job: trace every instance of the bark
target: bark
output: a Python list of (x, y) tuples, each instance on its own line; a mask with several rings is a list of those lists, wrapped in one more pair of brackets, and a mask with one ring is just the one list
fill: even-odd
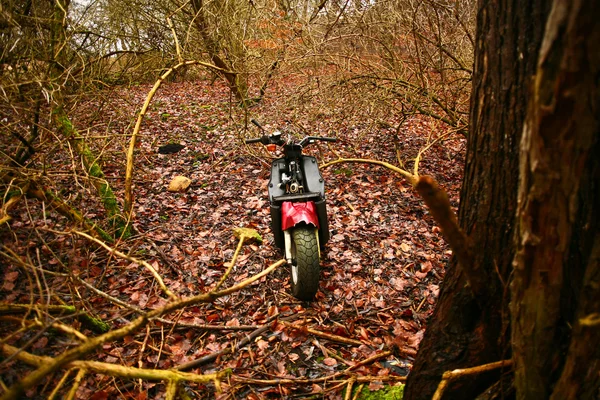
[(593, 205), (600, 204), (599, 186), (600, 122), (598, 116), (600, 101), (600, 54), (596, 49), (600, 39), (600, 27), (597, 22), (600, 5), (595, 1), (555, 2), (548, 22), (521, 147), (517, 251), (511, 292), (512, 342), (515, 367), (515, 384), (519, 398), (527, 399), (534, 398), (591, 398), (600, 393), (600, 332), (597, 326), (585, 326), (581, 321), (598, 310), (600, 287), (598, 260), (600, 242), (599, 213)]
[[(489, 285), (485, 296), (474, 297), (465, 276), (454, 257), (448, 265), (438, 301), (407, 382), (405, 399), (431, 399), (444, 372), (458, 368), (468, 368), (504, 359), (510, 355), (505, 334), (507, 327), (506, 292), (514, 254), (512, 245), (517, 198), (518, 147), (527, 108), (527, 91), (535, 70), (537, 57), (549, 8), (546, 1), (516, 2), (502, 0), (481, 1), (478, 6), (475, 60), (466, 164), (459, 211), (459, 223), (470, 238), (474, 265)], [(483, 374), (451, 382), (443, 398), (473, 398), (496, 381), (502, 371)]]

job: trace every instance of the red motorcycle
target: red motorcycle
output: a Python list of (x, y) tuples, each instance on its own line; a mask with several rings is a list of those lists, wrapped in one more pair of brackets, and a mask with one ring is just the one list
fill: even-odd
[(251, 120), (253, 124), (260, 128), (265, 134), (259, 138), (245, 140), (245, 143), (263, 143), (271, 152), (278, 146), (283, 147), (283, 157), (273, 160), (268, 188), (271, 216), (271, 224), (276, 246), (282, 250), (291, 270), (291, 285), (292, 293), (297, 299), (309, 301), (313, 299), (319, 287), (320, 265), (320, 254), (330, 237), (326, 209), (324, 180), (320, 173), (316, 157), (302, 155), (302, 148), (317, 141), (326, 141), (335, 142), (336, 138), (308, 136), (297, 143), (292, 140), (285, 140), (279, 130), (269, 135), (257, 121)]

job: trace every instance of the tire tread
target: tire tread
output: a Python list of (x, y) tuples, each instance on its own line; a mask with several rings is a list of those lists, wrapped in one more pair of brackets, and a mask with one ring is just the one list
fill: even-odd
[(319, 287), (320, 270), (319, 259), (319, 252), (317, 240), (317, 229), (311, 226), (296, 227), (292, 232), (292, 238), (295, 244), (296, 250), (296, 263), (298, 267), (298, 281), (296, 285), (291, 281), (292, 292), (295, 297), (301, 300), (309, 301), (313, 299)]

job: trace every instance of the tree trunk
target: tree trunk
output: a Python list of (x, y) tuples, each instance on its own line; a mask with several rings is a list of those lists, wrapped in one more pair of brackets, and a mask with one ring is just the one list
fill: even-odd
[(543, 399), (551, 397), (558, 399), (591, 399), (600, 394), (600, 321), (592, 327), (584, 322), (600, 310), (600, 234), (598, 206), (600, 202), (600, 80), (600, 53), (597, 47), (600, 42), (600, 27), (597, 23), (600, 7), (597, 1), (555, 2), (548, 22), (521, 144), (517, 252), (515, 259), (514, 279), (511, 285), (511, 305), (513, 358), (515, 365), (515, 384), (519, 399)]
[[(528, 2), (512, 2), (501, 0), (481, 1), (478, 6), (475, 60), (467, 153), (458, 222), (470, 238), (474, 256), (474, 265), (489, 283), (488, 295), (475, 298), (460, 267), (453, 258), (448, 266), (436, 308), (431, 318), (405, 389), (405, 399), (431, 399), (444, 372), (452, 369), (477, 366), (509, 357), (507, 299), (508, 283), (514, 255), (513, 242), (517, 195), (518, 148), (527, 107), (527, 94), (535, 71), (537, 56), (549, 7), (544, 0)], [(498, 373), (493, 372), (453, 382), (446, 391), (444, 398), (474, 398), (498, 379)]]
[[(219, 54), (219, 43), (214, 40), (210, 33), (210, 28), (205, 16), (203, 0), (192, 0), (191, 3), (194, 13), (194, 22), (204, 42), (207, 51), (213, 63), (224, 71), (220, 73), (227, 81), (231, 90), (234, 94), (237, 100), (244, 106), (246, 105), (248, 87), (246, 80), (241, 77), (240, 74), (234, 72), (231, 66)], [(224, 15), (223, 18), (227, 18), (232, 17)]]

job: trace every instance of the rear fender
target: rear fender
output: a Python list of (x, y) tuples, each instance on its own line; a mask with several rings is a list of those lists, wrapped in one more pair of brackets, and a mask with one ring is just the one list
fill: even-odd
[(308, 202), (283, 202), (281, 205), (281, 214), (282, 230), (285, 231), (296, 226), (301, 223), (309, 224), (319, 228), (319, 222), (316, 205), (312, 200)]

